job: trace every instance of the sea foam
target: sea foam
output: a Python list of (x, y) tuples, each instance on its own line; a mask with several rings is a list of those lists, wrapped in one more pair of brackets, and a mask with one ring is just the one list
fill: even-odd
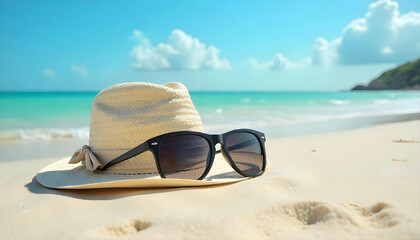
[(0, 141), (28, 141), (45, 140), (68, 139), (74, 138), (83, 139), (88, 139), (89, 135), (89, 127), (84, 127), (82, 128), (71, 128), (67, 129), (49, 128), (41, 129), (43, 128), (29, 129), (24, 129), (10, 130), (0, 131)]

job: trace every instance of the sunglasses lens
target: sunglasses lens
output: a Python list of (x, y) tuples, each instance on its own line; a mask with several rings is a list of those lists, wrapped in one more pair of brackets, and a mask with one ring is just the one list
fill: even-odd
[(161, 169), (166, 178), (189, 179), (197, 179), (201, 177), (206, 170), (207, 162), (210, 152), (210, 145), (206, 139), (197, 135), (190, 135), (179, 135), (166, 138), (161, 142), (159, 150), (159, 156)]
[(256, 136), (250, 133), (242, 132), (238, 132), (227, 136), (225, 140), (225, 146), (227, 147), (229, 155), (238, 169), (244, 174), (251, 177), (258, 175), (262, 171), (264, 158), (262, 148)]

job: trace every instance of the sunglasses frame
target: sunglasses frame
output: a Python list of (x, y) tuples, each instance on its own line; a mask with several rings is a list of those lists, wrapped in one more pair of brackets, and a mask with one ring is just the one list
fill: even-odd
[[(170, 137), (181, 135), (194, 135), (202, 137), (208, 142), (210, 151), (206, 161), (206, 168), (204, 172), (197, 180), (201, 180), (205, 178), (210, 171), (214, 161), (215, 155), (217, 152), (215, 146), (219, 142), (221, 145), (221, 151), (230, 166), (239, 174), (246, 177), (257, 177), (264, 173), (267, 164), (265, 146), (266, 139), (264, 133), (250, 129), (237, 129), (221, 134), (207, 134), (202, 132), (190, 131), (181, 131), (168, 133), (154, 137), (148, 140), (123, 154), (107, 163), (106, 165), (97, 170), (104, 171), (111, 166), (120, 163), (146, 151), (150, 151), (153, 153), (158, 171), (161, 178), (166, 178), (162, 170), (159, 157), (160, 147), (163, 140)], [(251, 176), (246, 174), (239, 169), (231, 157), (227, 148), (225, 145), (225, 139), (229, 136), (236, 133), (248, 133), (254, 135), (258, 141), (261, 149), (261, 153), (263, 156), (263, 164), (260, 172)]]

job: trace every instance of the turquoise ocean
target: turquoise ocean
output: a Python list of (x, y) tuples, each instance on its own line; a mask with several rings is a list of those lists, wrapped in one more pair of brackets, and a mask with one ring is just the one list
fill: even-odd
[[(378, 91), (361, 91), (359, 92), (190, 92), (191, 97), (202, 119), (205, 131), (211, 133), (219, 133), (238, 128), (251, 128), (263, 131), (269, 136), (281, 137), (337, 130), (378, 124), (383, 122), (418, 118), (420, 113), (420, 92)], [(87, 139), (89, 134), (89, 124), (91, 103), (97, 92), (59, 92), (37, 93), (9, 93), (1, 92), (0, 97), (0, 141), (16, 141), (49, 140), (68, 138), (78, 138)]]

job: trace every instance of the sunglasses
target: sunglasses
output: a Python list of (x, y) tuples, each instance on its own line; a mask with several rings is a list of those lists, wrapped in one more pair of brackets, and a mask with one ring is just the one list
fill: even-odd
[[(133, 157), (146, 151), (152, 151), (154, 155), (157, 168), (161, 178), (201, 180), (206, 177), (210, 170), (214, 161), (215, 154), (221, 152), (231, 167), (238, 173), (246, 177), (255, 177), (261, 175), (266, 168), (265, 137), (263, 133), (254, 130), (246, 129), (238, 129), (219, 135), (211, 135), (200, 132), (188, 131), (173, 132), (165, 134), (152, 138), (112, 160), (99, 170), (103, 171), (112, 166)], [(221, 150), (216, 151), (215, 145), (221, 143)]]

